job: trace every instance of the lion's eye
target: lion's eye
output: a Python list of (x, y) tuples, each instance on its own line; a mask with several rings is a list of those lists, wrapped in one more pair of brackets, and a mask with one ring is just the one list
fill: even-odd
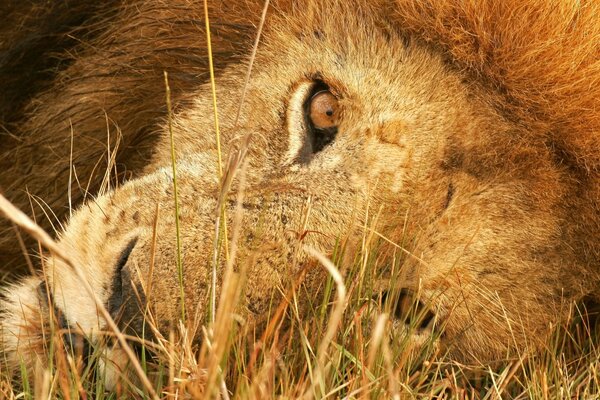
[(337, 126), (338, 112), (339, 112), (338, 99), (330, 91), (322, 90), (313, 95), (310, 100), (309, 111), (309, 117), (312, 124), (315, 129), (330, 129)]
[(286, 161), (290, 163), (308, 164), (314, 156), (334, 141), (338, 132), (338, 127), (343, 116), (340, 95), (322, 80), (315, 80), (311, 82), (303, 82), (292, 92), (286, 117), (287, 128), (289, 133), (289, 146)]
[(310, 143), (310, 149), (312, 154), (318, 153), (335, 139), (338, 129), (339, 110), (340, 111), (338, 98), (330, 91), (326, 84), (319, 82), (313, 86), (311, 95), (310, 95), (305, 105), (305, 118), (307, 125), (308, 142)]

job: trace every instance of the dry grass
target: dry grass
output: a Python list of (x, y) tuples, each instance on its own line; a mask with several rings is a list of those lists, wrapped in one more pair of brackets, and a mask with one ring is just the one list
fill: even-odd
[[(130, 337), (128, 343), (138, 347), (141, 372), (123, 375), (116, 394), (105, 394), (101, 362), (96, 362), (103, 357), (101, 344), (95, 348), (88, 364), (83, 366), (80, 354), (67, 354), (58, 339), (51, 342), (55, 344), (49, 351), (50, 367), (38, 369), (33, 376), (23, 369), (20, 376), (12, 377), (2, 370), (0, 374), (0, 397), (9, 399), (24, 398), (46, 399), (111, 398), (240, 398), (249, 399), (280, 398), (457, 398), (480, 399), (503, 398), (596, 398), (600, 393), (600, 351), (596, 346), (598, 333), (577, 315), (584, 314), (575, 309), (572, 321), (558, 328), (545, 350), (501, 361), (495, 366), (457, 364), (451, 360), (430, 341), (418, 350), (412, 349), (405, 337), (392, 327), (398, 324), (388, 302), (384, 305), (374, 299), (368, 282), (373, 281), (380, 267), (371, 255), (377, 251), (377, 240), (366, 240), (352, 268), (346, 270), (343, 278), (337, 264), (346, 250), (340, 245), (335, 249), (331, 261), (312, 249), (303, 249), (329, 272), (322, 301), (311, 305), (310, 318), (301, 318), (297, 310), (297, 304), (310, 298), (301, 283), (290, 289), (282, 304), (273, 304), (273, 317), (262, 331), (244, 330), (244, 324), (236, 314), (244, 284), (244, 271), (227, 270), (214, 322), (202, 325), (202, 345), (192, 342), (190, 328), (183, 323), (166, 338), (156, 331), (151, 313), (147, 315), (147, 328), (157, 333), (157, 342), (145, 343)], [(15, 222), (40, 239), (56, 255), (68, 259), (68, 254), (61, 254), (51, 240), (4, 202), (0, 208), (11, 215)], [(106, 336), (125, 338), (114, 325)]]

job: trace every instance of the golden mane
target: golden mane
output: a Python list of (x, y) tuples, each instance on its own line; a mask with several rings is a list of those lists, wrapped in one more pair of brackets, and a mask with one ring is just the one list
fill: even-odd
[(504, 97), (501, 107), (509, 115), (513, 115), (534, 134), (541, 134), (562, 152), (570, 164), (591, 171), (600, 171), (600, 23), (600, 2), (572, 0), (537, 0), (525, 2), (510, 0), (455, 1), (451, 0), (398, 0), (393, 16), (402, 29), (441, 49), (460, 68), (474, 74), (497, 89)]

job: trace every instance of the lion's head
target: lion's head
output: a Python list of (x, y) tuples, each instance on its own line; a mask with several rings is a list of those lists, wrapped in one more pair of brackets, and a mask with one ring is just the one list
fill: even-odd
[[(302, 296), (315, 296), (306, 302), (318, 301), (329, 274), (306, 251), (307, 246), (335, 259), (341, 271), (350, 273), (367, 237), (374, 244), (373, 271), (355, 273), (368, 289), (358, 295), (393, 303), (392, 310), (400, 321), (405, 319), (404, 297), (418, 298), (419, 319), (409, 323), (415, 340), (441, 329), (438, 344), (458, 360), (490, 362), (513, 351), (541, 345), (552, 325), (567, 315), (569, 302), (599, 293), (597, 242), (599, 238), (598, 165), (598, 145), (598, 41), (597, 6), (533, 2), (530, 6), (428, 2), (328, 2), (306, 5), (275, 4), (269, 12), (255, 58), (248, 43), (236, 61), (219, 66), (216, 87), (219, 132), (215, 127), (215, 107), (210, 80), (185, 92), (186, 97), (161, 119), (158, 139), (151, 145), (151, 159), (135, 179), (84, 204), (69, 221), (59, 240), (110, 313), (128, 332), (142, 335), (146, 312), (151, 309), (158, 328), (168, 333), (183, 313), (201, 323), (211, 310), (210, 296), (213, 280), (218, 293), (228, 265), (247, 279), (238, 312), (245, 320), (260, 325), (296, 282), (303, 281)], [(69, 324), (93, 335), (105, 327), (94, 303), (71, 268), (55, 255), (44, 262), (52, 299)], [(22, 319), (22, 303), (37, 304), (40, 280), (33, 279), (7, 293), (4, 322), (17, 326)], [(36, 350), (19, 340), (19, 330), (5, 330), (3, 347), (13, 357)], [(186, 21), (187, 5), (162, 10)], [(124, 33), (115, 39), (125, 52), (132, 39)], [(174, 190), (171, 138), (175, 146), (177, 194)], [(244, 15), (217, 14), (222, 19), (244, 19)], [(142, 16), (152, 2), (139, 2)]]

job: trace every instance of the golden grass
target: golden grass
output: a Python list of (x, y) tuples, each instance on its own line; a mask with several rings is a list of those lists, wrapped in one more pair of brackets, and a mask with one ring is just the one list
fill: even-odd
[[(521, 399), (596, 398), (600, 392), (600, 351), (596, 346), (598, 333), (578, 315), (586, 313), (575, 310), (573, 320), (557, 329), (545, 350), (502, 361), (492, 367), (481, 365), (462, 365), (452, 361), (430, 341), (417, 351), (409, 348), (409, 342), (390, 327), (397, 322), (389, 305), (373, 300), (368, 285), (380, 268), (370, 255), (376, 248), (376, 242), (368, 242), (344, 277), (339, 273), (338, 262), (346, 249), (337, 247), (331, 260), (312, 249), (303, 249), (329, 272), (322, 301), (311, 305), (310, 318), (301, 318), (296, 305), (301, 301), (309, 301), (301, 283), (292, 288), (281, 304), (273, 304), (273, 316), (264, 332), (246, 332), (236, 313), (244, 286), (245, 269), (234, 273), (233, 268), (227, 268), (214, 322), (202, 325), (202, 346), (193, 343), (190, 325), (183, 323), (166, 338), (156, 330), (154, 318), (148, 310), (146, 326), (155, 333), (157, 340), (151, 343), (127, 337), (112, 323), (106, 335), (116, 337), (123, 347), (127, 343), (140, 345), (146, 350), (139, 359), (132, 353), (128, 354), (135, 374), (123, 375), (116, 394), (105, 393), (100, 363), (83, 366), (77, 354), (65, 354), (59, 340), (50, 350), (49, 359), (54, 360), (48, 368), (39, 368), (32, 377), (23, 368), (20, 376), (12, 377), (0, 370), (0, 398), (52, 398), (69, 399), (92, 398), (238, 398), (245, 399), (290, 398), (318, 399), (327, 398), (449, 398), (472, 399), (516, 398)], [(35, 236), (55, 255), (68, 261), (69, 257), (44, 233), (4, 199), (0, 197), (0, 209), (27, 232)], [(102, 359), (102, 350), (99, 344), (90, 359)], [(110, 317), (98, 303), (101, 314), (110, 322)]]

